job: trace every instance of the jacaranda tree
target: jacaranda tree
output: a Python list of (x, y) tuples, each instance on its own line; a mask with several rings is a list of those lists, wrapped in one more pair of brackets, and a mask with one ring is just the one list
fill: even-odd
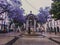
[[(1, 11), (0, 12), (1, 15), (2, 13), (7, 12), (8, 17), (13, 20), (14, 23), (16, 24), (17, 23), (17, 24), (23, 24), (24, 23), (24, 16), (23, 16), (24, 11), (23, 8), (20, 8), (22, 4), (21, 4), (20, 0), (2, 0), (0, 1), (0, 7), (2, 8), (0, 9)], [(1, 9), (2, 9), (2, 10)]]
[(42, 24), (46, 23), (47, 20), (49, 15), (50, 15), (49, 11), (49, 7), (45, 7), (45, 9), (41, 8), (40, 8), (39, 12), (41, 13), (38, 14), (39, 22)]

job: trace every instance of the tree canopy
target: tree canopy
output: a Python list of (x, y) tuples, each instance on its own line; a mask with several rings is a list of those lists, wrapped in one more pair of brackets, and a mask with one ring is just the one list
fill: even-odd
[(10, 1), (6, 0), (0, 0), (0, 11), (1, 9), (0, 14), (4, 14), (2, 13), (7, 12), (7, 16), (11, 19), (13, 19), (13, 22), (16, 23), (24, 23), (24, 18), (23, 13), (24, 15), (24, 9), (22, 8), (20, 8), (22, 4), (21, 4), (20, 0), (8, 0)]
[(60, 1), (59, 0), (55, 0), (52, 4), (50, 13), (54, 15), (53, 18), (60, 19)]
[(41, 24), (46, 23), (47, 20), (49, 15), (50, 15), (49, 11), (49, 7), (45, 7), (45, 9), (41, 8), (40, 8), (38, 16), (39, 20), (39, 21)]

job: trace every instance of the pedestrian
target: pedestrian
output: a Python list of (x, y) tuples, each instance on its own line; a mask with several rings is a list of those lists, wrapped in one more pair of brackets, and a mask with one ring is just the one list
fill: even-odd
[(37, 27), (36, 32), (39, 32), (39, 27)]
[(45, 29), (42, 25), (41, 28), (41, 34), (45, 33)]
[(28, 34), (31, 34), (31, 31), (29, 26), (28, 30)]
[(42, 27), (40, 27), (41, 31), (40, 31), (42, 35)]

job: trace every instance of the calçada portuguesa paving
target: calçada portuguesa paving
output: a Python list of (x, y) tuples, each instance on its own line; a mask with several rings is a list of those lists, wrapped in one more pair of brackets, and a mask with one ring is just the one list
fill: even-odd
[[(4, 45), (11, 41), (11, 40), (16, 39), (14, 38), (20, 35), (20, 33), (15, 32), (11, 32), (9, 33), (3, 33), (1, 34), (0, 32), (0, 45)], [(8, 45), (9, 45), (9, 44), (8, 43)]]
[(15, 45), (59, 45), (59, 44), (49, 39), (47, 38), (49, 37), (44, 37), (44, 36), (40, 34), (39, 36), (33, 36), (29, 35), (31, 36), (27, 35), (28, 36), (24, 35), (18, 39), (15, 43), (12, 44)]
[[(7, 43), (12, 40), (16, 37), (19, 37), (14, 43), (11, 44), (14, 45), (59, 45), (59, 44), (49, 39), (51, 37), (58, 37), (59, 38), (58, 41), (60, 40), (59, 36), (60, 38), (59, 34), (58, 36), (53, 34), (48, 34), (46, 33), (42, 35), (43, 34), (37, 33), (33, 35), (25, 35), (25, 34), (21, 36), (20, 37), (21, 34), (22, 33), (10, 32), (12, 33), (0, 34), (0, 45), (5, 45), (3, 44)], [(37, 35), (36, 36), (36, 34), (37, 34)], [(57, 38), (56, 39), (57, 41)], [(9, 44), (8, 43), (8, 45), (9, 45)]]

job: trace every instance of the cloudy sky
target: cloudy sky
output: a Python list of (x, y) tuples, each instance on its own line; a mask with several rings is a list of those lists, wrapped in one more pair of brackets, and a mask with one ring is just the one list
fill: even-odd
[(22, 2), (22, 6), (25, 11), (25, 14), (27, 14), (31, 11), (35, 14), (37, 14), (40, 7), (44, 7), (43, 8), (47, 6), (51, 6), (52, 1), (50, 0), (21, 0)]

